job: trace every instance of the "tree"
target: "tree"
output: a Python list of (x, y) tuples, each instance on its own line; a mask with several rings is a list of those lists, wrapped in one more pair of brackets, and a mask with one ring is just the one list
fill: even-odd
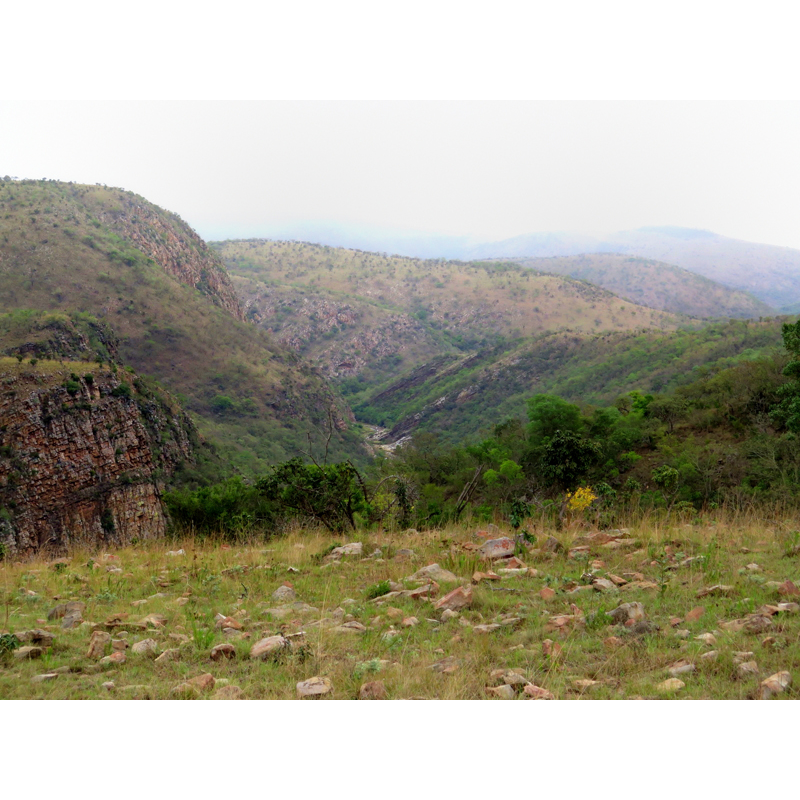
[(569, 490), (575, 487), (599, 460), (601, 455), (600, 449), (595, 442), (582, 439), (573, 432), (559, 430), (545, 445), (541, 460), (541, 467), (542, 477), (550, 480), (557, 484), (561, 490)]
[(793, 324), (785, 323), (782, 327), (782, 335), (785, 347), (792, 358), (783, 370), (783, 374), (790, 379), (786, 384), (778, 389), (778, 394), (782, 399), (772, 411), (771, 416), (776, 423), (795, 433), (800, 433), (800, 320)]
[(532, 444), (540, 444), (554, 437), (557, 432), (562, 431), (576, 434), (580, 432), (582, 427), (580, 408), (558, 397), (539, 393), (527, 401), (529, 422), (528, 433)]

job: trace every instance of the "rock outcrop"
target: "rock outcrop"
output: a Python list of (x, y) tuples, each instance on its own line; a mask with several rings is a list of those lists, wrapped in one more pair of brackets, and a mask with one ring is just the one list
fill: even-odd
[(169, 475), (181, 461), (192, 461), (193, 425), (184, 412), (170, 407), (165, 400), (128, 372), (117, 373), (94, 364), (39, 362), (38, 366), (18, 365), (13, 358), (0, 361), (0, 540), (8, 556), (25, 557), (42, 550), (58, 554), (77, 544), (93, 546), (159, 537), (165, 533), (165, 519), (161, 501), (164, 475)]

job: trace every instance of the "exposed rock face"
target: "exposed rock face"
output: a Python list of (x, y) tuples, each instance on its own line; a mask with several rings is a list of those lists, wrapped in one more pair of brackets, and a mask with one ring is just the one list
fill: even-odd
[(142, 198), (132, 193), (119, 190), (117, 207), (99, 214), (100, 220), (129, 241), (157, 263), (168, 273), (180, 281), (196, 288), (238, 319), (244, 319), (240, 304), (227, 272), (220, 259), (190, 227), (176, 215), (158, 209)]
[(13, 366), (0, 373), (0, 539), (9, 555), (22, 558), (41, 550), (60, 554), (79, 542), (91, 547), (107, 543), (124, 544), (134, 538), (147, 539), (164, 535), (165, 519), (161, 503), (162, 475), (171, 473), (180, 461), (192, 459), (192, 424), (184, 412), (171, 410), (165, 402), (128, 373), (119, 373), (134, 384), (124, 383), (115, 373), (87, 364), (93, 371), (90, 376), (71, 374), (69, 368), (52, 369), (56, 362), (49, 362), (49, 371)]

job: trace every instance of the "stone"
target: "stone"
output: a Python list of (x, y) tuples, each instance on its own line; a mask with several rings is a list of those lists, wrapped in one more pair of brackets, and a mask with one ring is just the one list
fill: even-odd
[(200, 690), (195, 686), (188, 682), (183, 682), (173, 687), (170, 691), (171, 696), (181, 699), (197, 699), (200, 695)]
[(512, 700), (516, 698), (516, 691), (512, 685), (504, 684), (496, 687), (485, 687), (485, 691), (488, 696), (506, 700)]
[(545, 551), (553, 553), (558, 553), (563, 551), (564, 547), (561, 542), (552, 536), (548, 536), (544, 544)]
[(717, 584), (712, 586), (704, 588), (698, 591), (697, 594), (698, 599), (707, 596), (729, 596), (736, 591), (734, 586), (721, 584)]
[(239, 686), (233, 685), (225, 685), (216, 690), (212, 698), (214, 700), (238, 700), (242, 699), (243, 691)]
[(572, 681), (572, 685), (574, 689), (581, 692), (585, 692), (598, 686), (602, 686), (604, 682), (590, 679), (577, 679)]
[(543, 587), (538, 593), (541, 599), (547, 602), (555, 598), (556, 594), (555, 590), (549, 587)]
[(531, 682), (518, 670), (502, 669), (495, 669), (490, 674), (490, 678), (498, 685), (506, 684), (512, 686), (523, 687)]
[(142, 623), (149, 627), (160, 628), (165, 626), (167, 619), (165, 616), (158, 614), (150, 614), (142, 619), (141, 622)]
[(199, 691), (204, 692), (212, 690), (215, 685), (215, 678), (209, 673), (204, 673), (186, 681), (191, 685), (198, 689)]
[(686, 615), (684, 620), (687, 622), (694, 622), (700, 619), (704, 615), (705, 611), (705, 607), (701, 606), (692, 608)]
[(42, 657), (44, 651), (42, 647), (31, 645), (20, 647), (13, 651), (14, 658), (18, 660), (30, 660), (40, 658)]
[(700, 641), (709, 646), (715, 645), (717, 641), (715, 636), (712, 633), (709, 632), (698, 635), (694, 639)]
[(661, 693), (673, 693), (685, 688), (685, 683), (679, 679), (672, 677), (658, 684), (655, 689)]
[(50, 672), (48, 673), (40, 674), (33, 677), (31, 681), (35, 683), (39, 683), (48, 682), (57, 679), (60, 673)]
[(132, 644), (131, 652), (137, 655), (142, 655), (154, 658), (158, 653), (158, 644), (153, 638), (148, 638)]
[(406, 561), (413, 560), (416, 556), (415, 552), (410, 549), (402, 549), (398, 550), (394, 557), (394, 560), (399, 561)]
[(449, 656), (438, 661), (430, 665), (430, 669), (435, 672), (443, 674), (452, 674), (460, 668), (461, 664), (461, 660), (453, 656)]
[(501, 580), (501, 576), (496, 573), (492, 571), (483, 572), (481, 571), (475, 571), (472, 576), (472, 582), (476, 584), (484, 580)]
[(185, 555), (185, 551), (181, 547), (181, 549), (173, 551), (168, 551), (164, 554), (169, 557), (174, 557), (181, 556)]
[(215, 626), (218, 629), (230, 628), (239, 631), (243, 629), (243, 626), (241, 622), (233, 617), (218, 615), (216, 619)]
[(555, 700), (555, 696), (550, 691), (529, 682), (523, 689), (523, 693), (525, 696), (535, 700)]
[(762, 633), (768, 630), (773, 626), (773, 622), (770, 616), (757, 614), (753, 614), (746, 617), (743, 624), (743, 630), (749, 633), (758, 634)]
[(737, 672), (739, 676), (744, 678), (758, 675), (760, 671), (756, 661), (750, 660), (738, 664), (737, 668)]
[(223, 643), (213, 647), (210, 652), (210, 658), (214, 661), (218, 661), (235, 658), (236, 654), (235, 647), (229, 643)]
[(618, 591), (617, 585), (608, 579), (600, 578), (596, 578), (592, 583), (593, 588), (597, 591), (604, 592), (614, 592)]
[(494, 560), (514, 555), (516, 545), (513, 539), (506, 537), (486, 540), (478, 550), (485, 559)]
[(440, 567), (436, 562), (418, 570), (404, 580), (411, 583), (429, 583), (434, 582), (457, 583), (460, 579), (453, 573)]
[(779, 587), (777, 591), (779, 595), (786, 596), (800, 596), (800, 589), (790, 580), (785, 580)]
[(761, 682), (758, 695), (759, 699), (769, 699), (775, 695), (783, 693), (791, 684), (791, 674), (787, 671), (781, 671), (770, 676)]
[(171, 648), (164, 651), (158, 656), (155, 658), (154, 663), (161, 664), (168, 662), (180, 660), (180, 650), (176, 648)]
[(260, 640), (253, 645), (250, 651), (250, 658), (265, 660), (279, 656), (285, 650), (289, 648), (289, 642), (283, 635), (274, 635)]
[(480, 634), (488, 634), (498, 630), (502, 627), (500, 624), (493, 623), (491, 624), (480, 624), (473, 627), (473, 632)]
[(31, 630), (17, 632), (14, 634), (21, 643), (28, 643), (42, 647), (48, 647), (52, 646), (55, 636), (51, 633), (41, 629), (33, 629)]
[(106, 681), (101, 684), (101, 688), (105, 689), (106, 691), (111, 692), (115, 690), (115, 683), (112, 681)]
[(125, 664), (127, 660), (126, 654), (121, 651), (115, 651), (110, 655), (102, 658), (99, 663), (103, 665), (117, 665), (117, 666)]
[(364, 683), (360, 688), (358, 698), (360, 700), (383, 700), (387, 699), (387, 691), (383, 681), (377, 680)]
[(449, 609), (445, 609), (442, 613), (441, 618), (441, 622), (445, 623), (452, 619), (456, 619), (460, 617), (459, 612)]
[(676, 662), (667, 668), (669, 673), (672, 677), (676, 677), (679, 675), (690, 674), (696, 671), (695, 665), (684, 659)]
[(400, 596), (407, 597), (411, 599), (423, 601), (431, 599), (437, 595), (439, 591), (439, 585), (435, 581), (412, 590), (407, 590), (400, 592)]
[(332, 629), (335, 632), (353, 634), (361, 634), (366, 632), (367, 628), (360, 622), (353, 620), (343, 623), (343, 624)]
[(328, 559), (337, 560), (345, 556), (363, 556), (363, 544), (360, 542), (353, 542), (333, 549), (326, 557)]
[(419, 624), (419, 620), (416, 616), (411, 616), (403, 619), (401, 623), (402, 627), (413, 627)]
[(58, 605), (48, 612), (47, 619), (50, 621), (63, 618), (68, 615), (81, 614), (85, 608), (85, 604), (78, 601), (71, 601), (67, 603)]
[(326, 677), (316, 676), (297, 683), (296, 686), (297, 695), (299, 699), (312, 698), (317, 698), (330, 693), (333, 689), (332, 682)]
[(106, 647), (111, 643), (112, 639), (110, 634), (103, 631), (95, 630), (91, 636), (88, 649), (86, 655), (86, 659), (97, 660), (104, 656)]
[(700, 655), (698, 660), (707, 661), (715, 661), (720, 653), (716, 650), (711, 650)]
[(645, 620), (645, 615), (643, 603), (637, 602), (622, 603), (621, 605), (609, 612), (606, 612), (608, 617), (616, 624), (624, 624), (630, 620), (634, 621)]
[(276, 589), (271, 596), (273, 600), (280, 602), (290, 602), (297, 599), (296, 593), (293, 587), (287, 583), (285, 583)]
[(473, 601), (473, 594), (471, 586), (461, 586), (453, 590), (437, 601), (434, 607), (437, 610), (443, 611), (448, 609), (454, 611), (460, 610), (470, 606)]
[(118, 639), (112, 639), (111, 641), (112, 651), (123, 651), (129, 648), (129, 644), (127, 640), (122, 638)]

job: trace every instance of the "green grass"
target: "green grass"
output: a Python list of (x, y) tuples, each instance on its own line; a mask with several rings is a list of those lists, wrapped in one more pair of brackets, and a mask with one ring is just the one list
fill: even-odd
[[(0, 661), (0, 696), (7, 698), (168, 698), (179, 683), (208, 672), (217, 680), (216, 688), (198, 696), (211, 698), (225, 683), (239, 687), (245, 699), (294, 699), (298, 682), (319, 674), (332, 680), (334, 699), (353, 699), (366, 680), (383, 680), (389, 698), (486, 699), (493, 669), (513, 669), (561, 699), (608, 699), (676, 697), (686, 699), (745, 699), (758, 691), (759, 682), (775, 672), (792, 669), (800, 657), (800, 612), (788, 611), (773, 615), (771, 629), (760, 634), (725, 630), (725, 624), (783, 599), (769, 582), (800, 581), (800, 557), (785, 557), (793, 520), (765, 522), (756, 518), (706, 517), (700, 524), (665, 527), (644, 519), (633, 525), (620, 548), (594, 544), (585, 558), (570, 557), (569, 548), (590, 532), (578, 519), (558, 535), (567, 548), (558, 556), (531, 547), (524, 557), (531, 574), (474, 584), (472, 605), (457, 618), (441, 623), (432, 602), (403, 599), (376, 602), (371, 595), (431, 562), (453, 571), (468, 585), (475, 569), (487, 569), (472, 548), (480, 542), (471, 526), (419, 533), (377, 532), (357, 534), (367, 554), (380, 547), (381, 557), (347, 558), (332, 564), (321, 555), (330, 550), (331, 538), (318, 531), (299, 528), (279, 538), (225, 547), (184, 538), (127, 547), (111, 554), (74, 552), (60, 571), (43, 560), (0, 566), (3, 595), (0, 631), (9, 633), (44, 627), (56, 637), (42, 659), (21, 661), (6, 653)], [(159, 662), (127, 652), (127, 662), (119, 666), (101, 665), (86, 656), (92, 626), (125, 615), (128, 643), (152, 637), (160, 650), (177, 649), (174, 660)], [(251, 645), (263, 636), (305, 631), (305, 646), (266, 663), (248, 658)], [(630, 601), (641, 602), (655, 630), (638, 636), (610, 623), (604, 612)], [(66, 631), (46, 619), (49, 608), (72, 599), (85, 601), (85, 626)], [(611, 594), (581, 588), (588, 571), (646, 582)], [(683, 658), (696, 665), (695, 673), (679, 676), (686, 686), (674, 695), (664, 695), (657, 686), (670, 676), (667, 668)], [(270, 595), (287, 580), (291, 582), (299, 600), (309, 605), (276, 618), (268, 610), (283, 604)], [(214, 626), (216, 614), (237, 618), (244, 631), (231, 638)], [(233, 660), (211, 661), (210, 648), (227, 640), (236, 648)], [(741, 675), (735, 654), (750, 651), (759, 674)], [(553, 619), (577, 609), (586, 623), (554, 628)], [(729, 594), (698, 599), (698, 593), (716, 582), (733, 586)], [(348, 615), (368, 628), (364, 633), (340, 632), (334, 629)], [(165, 626), (140, 629), (136, 626), (151, 613), (165, 616)], [(452, 675), (430, 667), (447, 656), (459, 661)], [(484, 634), (475, 626), (518, 617), (519, 621)], [(55, 669), (58, 678), (37, 684), (33, 677)], [(411, 560), (394, 557), (402, 547), (414, 550)], [(686, 621), (688, 611), (703, 605), (701, 617)], [(712, 632), (717, 644), (709, 645), (695, 637)], [(556, 590), (549, 601), (538, 594), (547, 585)], [(403, 628), (402, 619), (414, 616), (420, 623)], [(700, 658), (712, 649), (718, 652), (715, 660)], [(554, 531), (538, 529), (540, 542)], [(781, 696), (796, 697), (795, 686)], [(167, 555), (182, 546), (185, 555)], [(101, 685), (114, 681), (110, 693)]]

